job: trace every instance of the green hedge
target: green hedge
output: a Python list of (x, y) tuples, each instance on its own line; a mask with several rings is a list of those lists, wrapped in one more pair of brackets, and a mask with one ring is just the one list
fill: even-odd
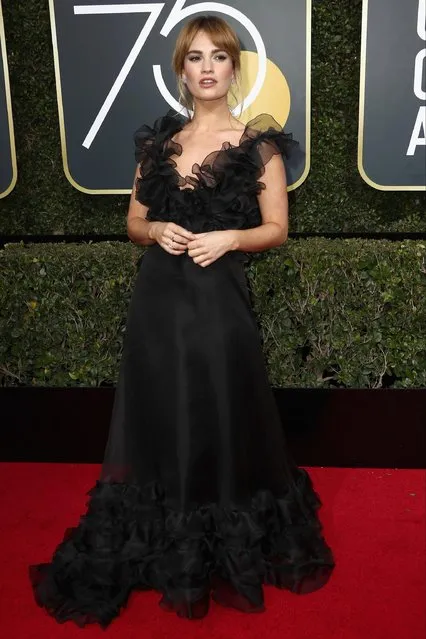
[[(426, 298), (424, 285), (426, 244), (419, 241), (394, 242), (378, 240), (330, 240), (312, 238), (305, 240), (291, 240), (282, 247), (253, 255), (246, 268), (261, 333), (270, 381), (274, 387), (426, 387)], [(68, 386), (95, 386), (116, 383), (128, 304), (143, 249), (130, 243), (103, 242), (94, 244), (8, 244), (0, 254), (0, 379), (1, 385)]]
[[(357, 170), (358, 103), (361, 20), (361, 0), (331, 0), (321, 2), (313, 1), (312, 99), (312, 163), (309, 178), (297, 191), (296, 203), (291, 206), (291, 231), (326, 232), (413, 232), (426, 230), (426, 194), (418, 192), (384, 192), (375, 190), (363, 182)], [(63, 173), (62, 166), (48, 6), (48, 0), (3, 0), (16, 136), (19, 175), (16, 189), (0, 203), (0, 234), (21, 234), (124, 233), (128, 196), (97, 196), (84, 194), (71, 187)]]

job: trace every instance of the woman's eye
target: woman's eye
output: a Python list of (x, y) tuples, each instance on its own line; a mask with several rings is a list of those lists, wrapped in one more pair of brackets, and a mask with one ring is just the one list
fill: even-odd
[[(219, 54), (215, 56), (215, 59), (222, 61), (226, 60), (227, 59), (227, 55), (225, 54)], [(198, 55), (193, 55), (188, 58), (190, 62), (195, 62), (200, 60), (200, 56)]]

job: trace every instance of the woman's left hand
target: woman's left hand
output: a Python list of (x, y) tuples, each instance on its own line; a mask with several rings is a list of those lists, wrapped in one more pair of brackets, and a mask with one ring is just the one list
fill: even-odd
[(230, 250), (234, 250), (235, 246), (235, 236), (233, 230), (226, 230), (222, 231), (214, 231), (196, 234), (194, 239), (188, 241), (187, 245), (188, 255), (193, 258), (193, 261), (203, 267), (209, 265)]

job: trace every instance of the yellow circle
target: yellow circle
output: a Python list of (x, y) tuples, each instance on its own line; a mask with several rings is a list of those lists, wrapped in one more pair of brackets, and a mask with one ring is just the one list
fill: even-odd
[(267, 69), (265, 79), (260, 91), (257, 97), (253, 103), (245, 109), (243, 100), (248, 94), (255, 81), (258, 70), (258, 54), (250, 51), (241, 51), (241, 76), (239, 84), (237, 88), (231, 91), (231, 107), (233, 108), (242, 102), (243, 111), (238, 110), (234, 115), (245, 124), (252, 119), (262, 113), (267, 113), (273, 116), (283, 128), (288, 118), (290, 109), (290, 91), (286, 78), (278, 67), (271, 60), (267, 59)]

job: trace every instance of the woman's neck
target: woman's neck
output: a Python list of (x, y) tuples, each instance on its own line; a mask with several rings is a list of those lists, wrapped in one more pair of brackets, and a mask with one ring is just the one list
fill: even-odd
[(228, 103), (222, 99), (208, 102), (195, 100), (194, 115), (189, 124), (191, 129), (200, 133), (205, 133), (223, 130), (230, 127), (234, 123), (239, 121), (230, 114)]

